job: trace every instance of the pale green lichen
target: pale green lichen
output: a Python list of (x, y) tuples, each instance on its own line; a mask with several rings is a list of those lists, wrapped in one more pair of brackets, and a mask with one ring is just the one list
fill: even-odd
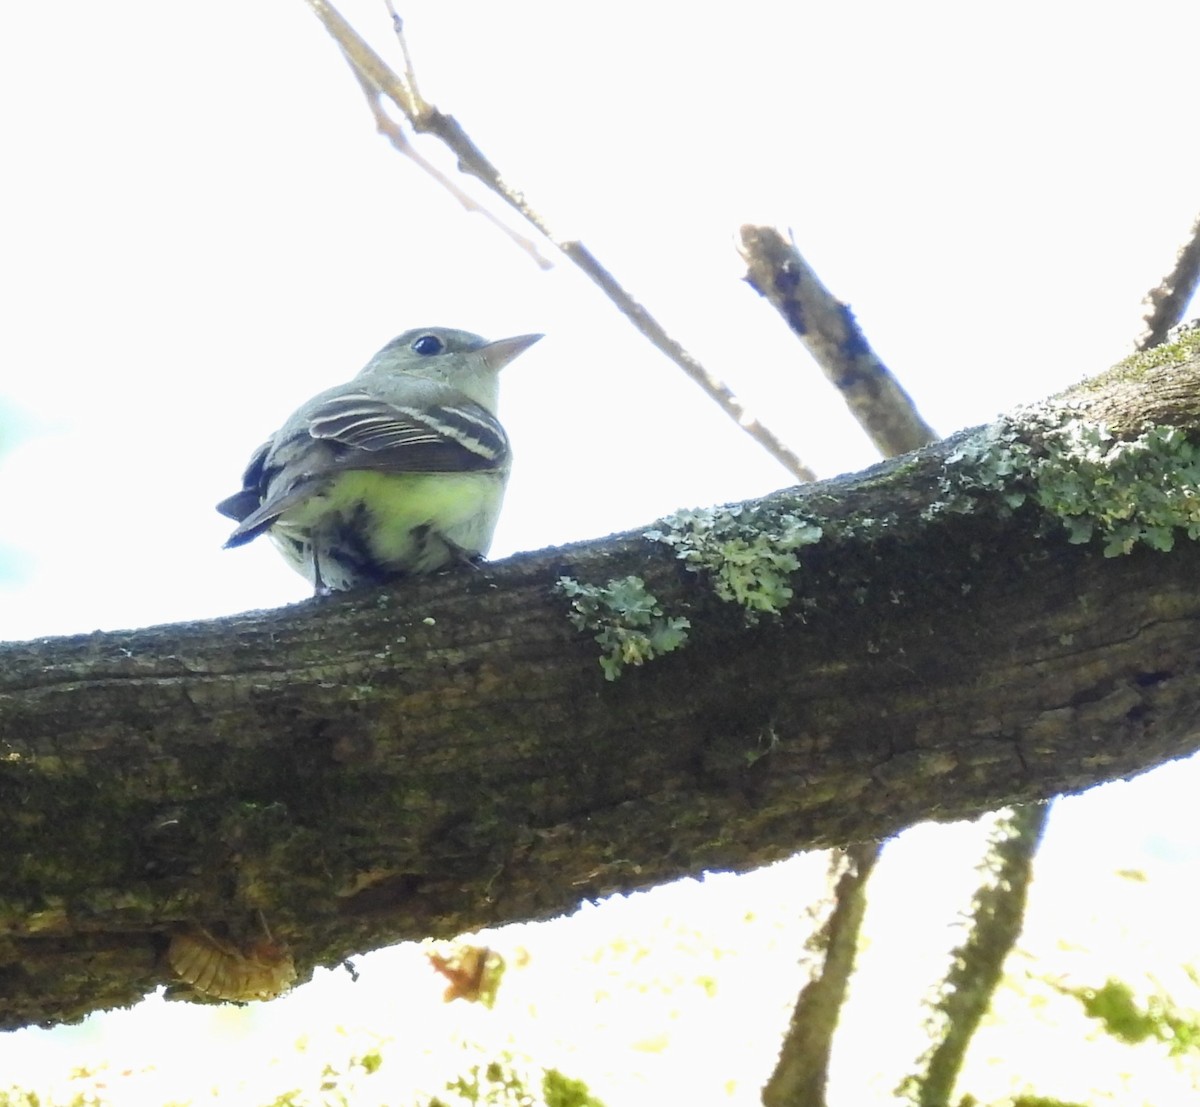
[(587, 585), (565, 576), (557, 580), (557, 589), (571, 598), (570, 620), (580, 630), (592, 630), (603, 651), (600, 661), (606, 680), (616, 680), (625, 665), (641, 665), (657, 656), (679, 648), (686, 642), (690, 621), (682, 617), (666, 616), (659, 602), (648, 590), (640, 577), (630, 576), (610, 581), (604, 585)]
[(823, 529), (814, 522), (791, 513), (772, 517), (758, 510), (735, 506), (697, 510), (683, 510), (663, 520), (663, 526), (645, 532), (644, 537), (670, 546), (690, 571), (708, 575), (719, 598), (742, 606), (748, 623), (754, 624), (764, 614), (778, 615), (795, 596), (789, 577), (801, 566), (797, 551), (822, 539)]
[(1098, 535), (1103, 540), (1106, 557), (1128, 553), (1139, 541), (1157, 550), (1170, 550), (1180, 530), (1193, 540), (1200, 536), (1200, 451), (1178, 427), (1152, 427), (1132, 440), (1117, 440), (1100, 424), (1075, 423), (1061, 429), (1061, 449), (1044, 461), (1039, 472), (1036, 496), (1041, 507), (1064, 520), (1070, 542), (1083, 543)]
[(1027, 412), (1015, 419), (1003, 420), (966, 440), (948, 459), (941, 485), (948, 497), (926, 510), (927, 517), (944, 510), (969, 511), (981, 492), (994, 494), (1008, 510), (1032, 501), (1066, 529), (1068, 541), (1079, 544), (1100, 538), (1106, 557), (1125, 555), (1140, 542), (1156, 550), (1171, 550), (1179, 532), (1194, 540), (1200, 536), (1200, 450), (1180, 428), (1153, 425), (1134, 438), (1117, 438), (1104, 424), (1080, 418), (1076, 407), (1064, 405)]

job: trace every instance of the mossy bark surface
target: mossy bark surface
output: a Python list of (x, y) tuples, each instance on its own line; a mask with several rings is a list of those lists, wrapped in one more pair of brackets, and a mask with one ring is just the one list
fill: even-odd
[[(746, 536), (807, 532), (778, 615), (723, 601), (708, 569), (638, 532), (392, 587), (209, 622), (0, 646), (0, 1027), (76, 1018), (94, 1009), (131, 1003), (172, 976), (162, 954), (172, 935), (195, 928), (247, 949), (268, 934), (291, 951), (301, 972), (390, 942), (563, 913), (585, 900), (711, 869), (747, 869), (809, 847), (877, 839), (917, 820), (958, 818), (1136, 773), (1200, 746), (1200, 546), (1182, 534), (1168, 553), (1141, 543), (1124, 556), (1105, 556), (1101, 541), (1077, 544), (1031, 498), (1013, 509), (995, 487), (943, 506), (966, 434), (856, 475), (778, 493), (739, 514)], [(570, 622), (570, 602), (556, 583), (565, 576), (592, 586), (636, 576), (665, 618), (687, 621), (686, 640), (652, 656), (636, 653), (615, 679), (606, 679), (593, 636)], [(1168, 425), (1200, 439), (1200, 360), (1185, 358), (1091, 383), (1073, 399), (1081, 419), (1095, 413), (1119, 436)]]

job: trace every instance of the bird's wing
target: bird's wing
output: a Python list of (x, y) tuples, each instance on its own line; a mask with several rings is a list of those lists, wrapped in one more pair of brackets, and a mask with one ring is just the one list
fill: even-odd
[(224, 544), (229, 549), (246, 543), (268, 530), (281, 514), (308, 499), (325, 484), (336, 471), (329, 448), (317, 442), (306, 432), (284, 436), (282, 432), (254, 455), (243, 477), (243, 488), (217, 505), (218, 511), (241, 521)]
[(508, 466), (509, 444), (502, 426), (483, 406), (455, 393), (436, 403), (418, 406), (391, 403), (359, 390), (326, 398), (307, 411), (298, 424), (292, 422), (254, 454), (243, 476), (243, 488), (217, 505), (220, 512), (241, 521), (225, 544), (228, 548), (246, 543), (268, 529), (283, 513), (312, 496), (340, 472), (354, 470), (406, 473), (501, 472)]
[(338, 468), (431, 473), (500, 470), (508, 464), (509, 444), (502, 426), (485, 408), (461, 395), (452, 395), (437, 403), (417, 405), (394, 403), (357, 391), (335, 396), (323, 402), (309, 414), (308, 433), (315, 439), (327, 441), (342, 447), (337, 458)]

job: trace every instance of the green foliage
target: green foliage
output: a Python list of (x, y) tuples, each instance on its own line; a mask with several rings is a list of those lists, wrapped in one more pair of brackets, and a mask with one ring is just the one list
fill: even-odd
[(571, 1079), (555, 1069), (549, 1069), (544, 1072), (542, 1091), (545, 1107), (603, 1107), (601, 1101), (590, 1095), (586, 1084), (582, 1081)]
[[(1002, 1105), (996, 1105), (996, 1107), (1088, 1107), (1088, 1105), (1072, 1101), (1068, 1102), (1052, 1097), (1045, 1097), (1037, 1095), (1021, 1095), (1013, 1099), (1006, 1099)], [(959, 1101), (957, 1107), (985, 1107), (972, 1096), (966, 1095)]]
[(1022, 1095), (1012, 1100), (1011, 1107), (1089, 1107), (1087, 1105), (1076, 1102), (1068, 1102), (1052, 1097), (1046, 1097), (1035, 1095)]
[[(340, 1065), (325, 1064), (315, 1085), (304, 1081), (261, 1102), (259, 1107), (348, 1107), (361, 1104), (389, 1103), (392, 1107), (462, 1107), (469, 1104), (490, 1107), (604, 1107), (602, 1102), (591, 1095), (585, 1082), (569, 1078), (557, 1070), (531, 1065), (523, 1069), (510, 1052), (502, 1051), (496, 1059), (472, 1065), (445, 1085), (449, 1098), (435, 1096), (395, 1101), (361, 1081), (380, 1070), (385, 1057), (379, 1048), (372, 1048)], [(0, 1107), (107, 1107), (125, 1102), (119, 1090), (106, 1082), (105, 1065), (97, 1069), (75, 1069), (70, 1077), (84, 1085), (64, 1099), (58, 1095), (46, 1096), (14, 1086), (0, 1090)], [(183, 1107), (170, 1102), (163, 1107)]]
[[(482, 1104), (488, 1107), (603, 1107), (602, 1102), (591, 1096), (585, 1083), (565, 1076), (556, 1069), (543, 1069), (541, 1097), (536, 1096), (529, 1088), (533, 1077), (520, 1074), (514, 1065), (512, 1056), (506, 1053), (501, 1060), (494, 1060), (484, 1065), (475, 1065), (445, 1086), (464, 1104)], [(429, 1101), (427, 1107), (452, 1107), (447, 1102), (435, 1097)]]
[(1078, 1000), (1087, 1016), (1101, 1022), (1106, 1032), (1121, 1041), (1131, 1044), (1138, 1044), (1150, 1040), (1165, 1043), (1172, 1058), (1200, 1051), (1200, 1016), (1193, 1012), (1185, 1012), (1163, 995), (1150, 995), (1144, 1006), (1139, 1005), (1130, 986), (1111, 978), (1100, 988), (1053, 985), (1057, 990)]
[(0, 1107), (103, 1107), (105, 1101), (98, 1093), (91, 1089), (77, 1092), (68, 1099), (61, 1099), (57, 1097), (43, 1097), (34, 1092), (21, 1089), (11, 1085), (8, 1090), (0, 1089)]
[(315, 1095), (300, 1088), (293, 1088), (281, 1093), (264, 1107), (347, 1107), (364, 1101), (363, 1091), (358, 1082), (361, 1077), (373, 1075), (383, 1064), (382, 1053), (377, 1047), (359, 1056), (352, 1056), (342, 1069), (327, 1062), (321, 1070), (319, 1082)]
[(352, 1059), (351, 1063), (352, 1067), (358, 1067), (367, 1075), (373, 1074), (381, 1067), (383, 1059), (380, 1050), (376, 1048)]
[(24, 1091), (14, 1086), (10, 1086), (8, 1090), (0, 1089), (0, 1107), (52, 1107), (49, 1103), (41, 1099), (36, 1093)]
[(707, 574), (719, 599), (742, 606), (747, 623), (754, 624), (763, 614), (778, 615), (795, 596), (789, 577), (800, 567), (799, 550), (822, 539), (823, 529), (812, 521), (790, 513), (775, 517), (762, 510), (735, 506), (729, 507), (681, 511), (663, 521), (667, 526), (646, 531), (644, 537), (668, 545), (691, 572)]
[[(492, 1105), (492, 1107), (533, 1107), (535, 1100), (522, 1079), (509, 1064), (493, 1061), (483, 1065), (476, 1065), (446, 1084), (447, 1090), (457, 1095), (463, 1103)], [(429, 1107), (435, 1107), (432, 1101)]]
[(1139, 542), (1160, 551), (1170, 551), (1180, 530), (1190, 539), (1200, 538), (1200, 448), (1176, 427), (1151, 427), (1133, 439), (1117, 439), (1104, 424), (1075, 418), (1071, 406), (1043, 407), (1015, 419), (1002, 420), (968, 439), (949, 457), (941, 485), (947, 497), (925, 512), (974, 510), (980, 493), (986, 493), (1010, 511), (1029, 501), (1064, 528), (1071, 543), (1102, 539), (1105, 557), (1127, 555)]
[(616, 680), (625, 665), (641, 665), (659, 655), (680, 648), (687, 640), (690, 623), (686, 618), (666, 616), (657, 599), (648, 591), (642, 578), (628, 576), (602, 585), (585, 585), (569, 577), (561, 577), (557, 583), (558, 590), (571, 598), (572, 609), (568, 617), (578, 629), (595, 631), (594, 638), (604, 650), (599, 662), (608, 681)]

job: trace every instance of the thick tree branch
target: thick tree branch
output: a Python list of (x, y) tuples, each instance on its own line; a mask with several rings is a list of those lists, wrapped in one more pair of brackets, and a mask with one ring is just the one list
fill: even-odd
[[(205, 623), (12, 644), (0, 651), (0, 1022), (7, 1027), (129, 1002), (172, 975), (163, 952), (172, 935), (198, 928), (247, 952), (271, 940), (292, 950), (300, 972), (388, 942), (565, 912), (582, 900), (711, 869), (746, 869), (808, 847), (872, 839), (924, 818), (956, 818), (1134, 773), (1200, 747), (1200, 546), (1181, 535), (1170, 552), (1158, 523), (1127, 556), (1105, 557), (1100, 540), (1074, 545), (1037, 477), (1015, 512), (1014, 454), (988, 453), (1005, 435), (974, 432), (851, 476), (782, 492), (740, 511), (659, 524), (666, 543), (633, 533), (396, 587)], [(1132, 438), (1149, 422), (1200, 437), (1200, 356), (1165, 349), (1161, 367), (1142, 360), (1078, 390), (1059, 410)], [(557, 581), (565, 575), (590, 588), (610, 616), (594, 620), (614, 665), (678, 647), (605, 681), (592, 635), (575, 629)], [(1154, 504), (1190, 511), (1192, 469), (1174, 457)], [(1030, 419), (1024, 443), (1036, 454), (1051, 449), (1045, 420)], [(668, 619), (685, 619), (688, 639), (662, 633)], [(760, 611), (794, 592), (778, 618)], [(752, 615), (720, 597), (738, 596), (761, 612)]]
[[(743, 256), (748, 266), (747, 280), (777, 308), (800, 337), (827, 378), (841, 392), (852, 414), (884, 455), (890, 458), (928, 444), (936, 438), (905, 391), (874, 353), (849, 308), (835, 299), (793, 244), (773, 228), (744, 225), (741, 231)], [(831, 852), (831, 867), (841, 872), (828, 905), (829, 915), (818, 931), (820, 960), (800, 993), (773, 1072), (762, 1089), (765, 1107), (796, 1103), (819, 1107), (826, 1102), (826, 1087), (836, 1031), (855, 964), (866, 903), (869, 878), (883, 849), (878, 842), (864, 842)]]

